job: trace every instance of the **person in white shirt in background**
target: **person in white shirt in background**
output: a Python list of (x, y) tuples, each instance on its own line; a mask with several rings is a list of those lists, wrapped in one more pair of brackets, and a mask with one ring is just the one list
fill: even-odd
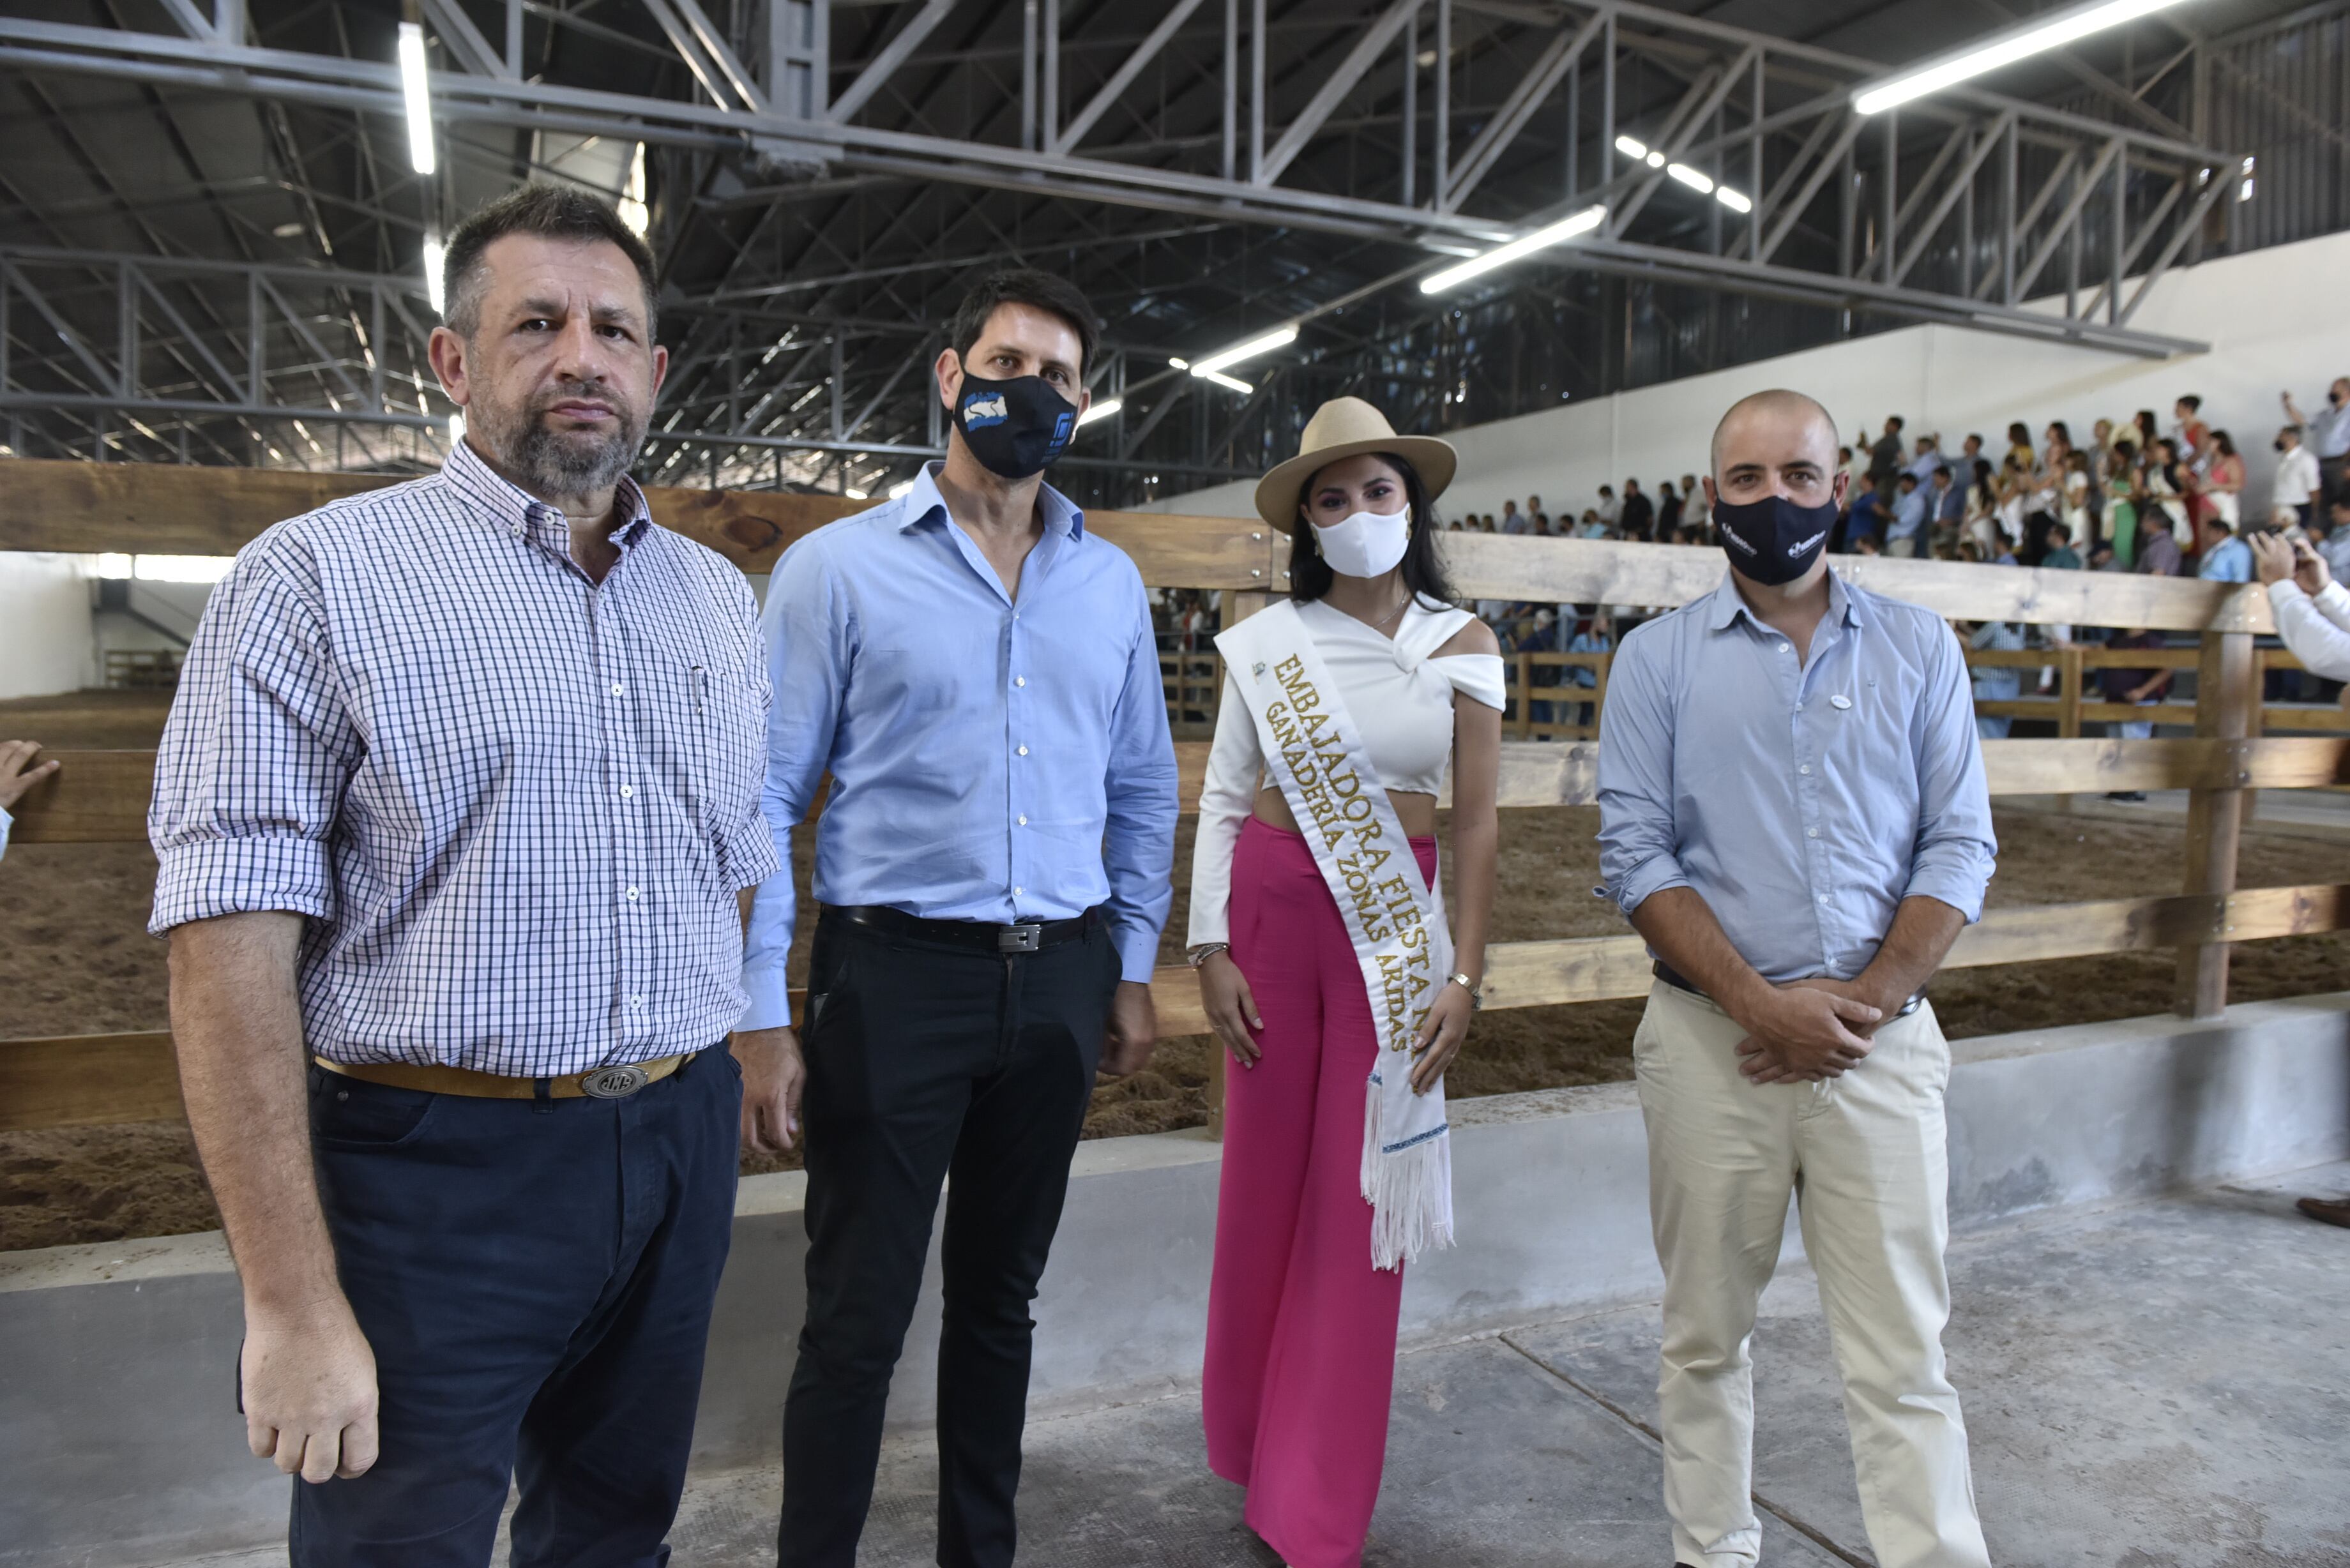
[[(2259, 578), (2267, 589), (2280, 637), (2288, 649), (2311, 672), (2329, 680), (2350, 680), (2350, 590), (2334, 577), (2324, 558), (2305, 543), (2291, 542), (2275, 535), (2255, 534), (2249, 540)], [(2296, 1205), (2302, 1213), (2328, 1223), (2350, 1229), (2350, 1198), (2330, 1199), (2303, 1196)], [(2350, 512), (2350, 506), (2336, 507), (2337, 517)]]
[(2303, 431), (2299, 425), (2286, 425), (2280, 430), (2273, 444), (2280, 455), (2272, 493), (2272, 504), (2280, 525), (2290, 526), (2296, 524), (2303, 530), (2313, 530), (2323, 487), (2318, 459), (2303, 441)]
[(2335, 580), (2350, 580), (2350, 494), (2334, 499), (2327, 510), (2327, 524), (2322, 537), (2317, 538), (2314, 547)]
[(38, 742), (27, 741), (0, 741), (0, 856), (5, 856), (13, 820), (7, 809), (16, 804), (32, 787), (58, 770), (60, 763), (55, 758), (34, 765), (33, 759), (42, 749)]
[(2305, 442), (2319, 462), (2326, 501), (2337, 501), (2350, 495), (2350, 375), (2334, 379), (2328, 389), (2325, 406), (2313, 418), (2304, 416), (2288, 390), (2280, 397), (2290, 421), (2306, 431)]

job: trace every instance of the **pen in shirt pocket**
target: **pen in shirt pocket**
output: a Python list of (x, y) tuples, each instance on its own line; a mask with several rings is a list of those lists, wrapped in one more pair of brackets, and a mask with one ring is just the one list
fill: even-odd
[(705, 712), (705, 667), (698, 663), (691, 666), (691, 682), (695, 712), (700, 715)]

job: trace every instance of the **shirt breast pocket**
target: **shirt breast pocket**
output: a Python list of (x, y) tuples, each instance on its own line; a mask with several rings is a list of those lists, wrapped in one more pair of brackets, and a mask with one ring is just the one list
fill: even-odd
[(705, 830), (725, 832), (742, 820), (756, 801), (764, 752), (764, 717), (748, 669), (742, 661), (714, 651), (682, 649), (673, 655), (676, 664), (669, 702), (675, 708), (674, 722), (682, 742), (679, 751), (685, 773), (683, 794)]

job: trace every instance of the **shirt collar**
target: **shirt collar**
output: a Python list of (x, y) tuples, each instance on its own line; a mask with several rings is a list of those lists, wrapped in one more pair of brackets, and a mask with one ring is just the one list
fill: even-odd
[[(1713, 594), (1706, 613), (1707, 630), (1720, 631), (1732, 625), (1742, 616), (1760, 630), (1769, 630), (1755, 618), (1738, 588), (1732, 574), (1726, 567), (1721, 583)], [(1829, 605), (1826, 619), (1856, 628), (1865, 625), (1867, 619), (1861, 599), (1850, 590), (1841, 575), (1832, 566), (1827, 575)]]
[[(477, 516), (514, 535), (569, 559), (570, 524), (564, 512), (519, 488), (494, 470), (469, 442), (461, 438), (455, 442), (442, 467), (442, 478), (468, 503)], [(624, 552), (637, 543), (652, 521), (643, 490), (633, 479), (623, 475), (615, 490), (615, 507), (627, 519), (611, 535), (614, 545)]]
[[(900, 532), (909, 532), (929, 522), (934, 516), (943, 519), (950, 515), (935, 478), (944, 464), (936, 459), (922, 464), (899, 504), (903, 509), (899, 527)], [(1037, 504), (1047, 534), (1061, 534), (1074, 541), (1084, 534), (1083, 510), (1047, 483), (1039, 486)]]

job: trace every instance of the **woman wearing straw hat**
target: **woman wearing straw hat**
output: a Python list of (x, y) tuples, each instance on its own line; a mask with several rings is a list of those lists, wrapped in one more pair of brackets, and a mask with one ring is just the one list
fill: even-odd
[[(1495, 871), (1503, 665), (1492, 631), (1448, 600), (1430, 504), (1453, 477), (1457, 455), (1443, 441), (1398, 435), (1371, 404), (1347, 397), (1323, 405), (1304, 430), (1301, 453), (1268, 472), (1255, 493), (1260, 515), (1292, 535), (1291, 596), (1217, 638), (1229, 672), (1201, 803), (1193, 871), (1190, 951), (1210, 1022), (1232, 1059), (1202, 1398), (1211, 1468), (1249, 1489), (1246, 1521), (1295, 1568), (1350, 1568), (1360, 1562), (1383, 1461), (1404, 1260), (1451, 1240), (1450, 1179), (1441, 1081), (1477, 1007)], [(1448, 932), (1437, 874), (1436, 805), (1450, 763), (1459, 946)]]

